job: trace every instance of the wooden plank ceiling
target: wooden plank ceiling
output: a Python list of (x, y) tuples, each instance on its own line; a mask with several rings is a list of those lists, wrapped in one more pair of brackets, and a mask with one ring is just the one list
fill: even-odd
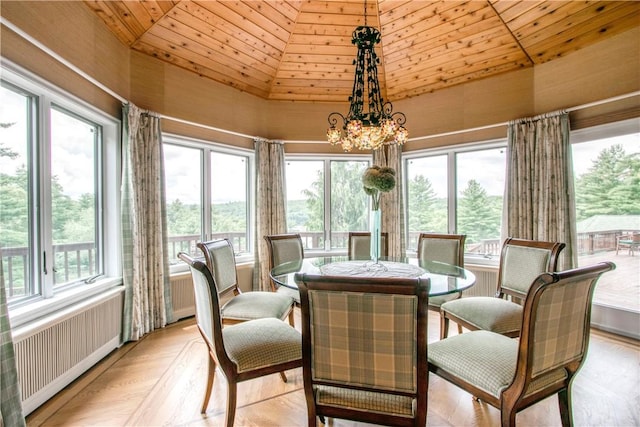
[[(120, 41), (132, 49), (155, 57), (216, 81), (266, 99), (277, 100), (344, 102), (351, 93), (356, 49), (350, 40), (355, 26), (364, 25), (364, 1), (304, 0), (236, 1), (226, 0), (88, 1), (84, 3), (100, 17)], [(437, 90), (470, 81), (551, 61), (606, 38), (640, 25), (640, 1), (515, 1), (511, 0), (437, 1), (368, 0), (366, 4), (367, 24), (381, 30), (382, 40), (375, 50), (382, 62), (377, 69), (384, 98), (393, 101)]]

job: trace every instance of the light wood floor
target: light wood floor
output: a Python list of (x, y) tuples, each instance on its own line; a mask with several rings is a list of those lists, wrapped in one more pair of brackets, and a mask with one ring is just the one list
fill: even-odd
[[(226, 400), (226, 382), (221, 374), (217, 374), (212, 398), (206, 414), (202, 416), (199, 411), (206, 381), (207, 353), (192, 318), (186, 319), (148, 335), (137, 343), (129, 343), (114, 352), (79, 379), (27, 417), (27, 426), (216, 426), (223, 425)], [(640, 344), (636, 341), (623, 339), (593, 330), (587, 361), (574, 382), (573, 395), (574, 421), (576, 426), (640, 426)], [(301, 368), (287, 372), (289, 382), (283, 383), (277, 374), (239, 384), (236, 426), (303, 426), (306, 422), (306, 405), (302, 388)], [(499, 426), (499, 412), (487, 404), (474, 402), (470, 395), (431, 374), (429, 386), (428, 426)], [(551, 397), (519, 413), (517, 419), (518, 426), (558, 426), (560, 421), (556, 397)], [(438, 315), (430, 311), (429, 343), (435, 341), (438, 335)], [(329, 420), (327, 424), (337, 427), (364, 425), (342, 420)]]

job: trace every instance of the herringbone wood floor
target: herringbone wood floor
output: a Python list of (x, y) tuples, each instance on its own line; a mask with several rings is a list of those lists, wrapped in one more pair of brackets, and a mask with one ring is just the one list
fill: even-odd
[[(186, 319), (154, 332), (136, 343), (130, 343), (117, 350), (27, 418), (28, 426), (216, 426), (223, 425), (226, 400), (226, 383), (222, 374), (217, 374), (212, 398), (206, 414), (202, 416), (199, 411), (206, 381), (207, 353), (195, 326), (194, 319)], [(587, 361), (574, 383), (573, 396), (574, 421), (576, 426), (640, 426), (640, 344), (636, 341), (622, 339), (593, 330)], [(302, 388), (301, 368), (287, 372), (289, 380), (286, 384), (276, 375), (241, 383), (238, 388), (238, 407), (235, 426), (302, 426), (306, 424), (306, 405)], [(499, 426), (499, 412), (487, 404), (474, 402), (470, 395), (432, 374), (429, 386), (428, 426)], [(519, 413), (517, 419), (518, 426), (560, 426), (557, 398), (551, 397)], [(430, 343), (438, 338), (438, 317), (430, 311)], [(329, 425), (337, 427), (363, 425), (343, 420), (329, 420)], [(299, 311), (296, 321), (299, 326)]]

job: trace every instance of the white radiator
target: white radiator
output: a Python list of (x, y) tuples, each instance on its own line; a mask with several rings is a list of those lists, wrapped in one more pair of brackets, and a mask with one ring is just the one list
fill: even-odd
[(121, 330), (123, 306), (123, 288), (119, 287), (66, 310), (62, 310), (37, 321), (16, 329), (13, 336), (18, 377), (21, 386), (23, 410), (26, 416), (70, 383), (121, 344)]
[(186, 317), (195, 315), (195, 300), (191, 273), (172, 275), (170, 279), (171, 287), (173, 313), (173, 320), (176, 321)]
[(476, 282), (474, 286), (466, 290), (462, 293), (463, 297), (468, 296), (494, 296), (497, 288), (497, 283), (498, 269), (489, 267), (473, 265), (465, 265), (465, 269), (469, 270), (475, 274), (476, 278)]

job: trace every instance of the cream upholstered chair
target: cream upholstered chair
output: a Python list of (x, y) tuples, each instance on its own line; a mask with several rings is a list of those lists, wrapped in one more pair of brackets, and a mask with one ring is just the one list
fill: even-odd
[[(264, 237), (268, 247), (269, 257), (269, 271), (276, 267), (288, 263), (302, 262), (304, 258), (304, 250), (300, 234), (296, 233), (285, 233), (287, 234), (268, 235)], [(290, 296), (299, 304), (300, 300), (299, 292), (293, 289), (282, 286), (277, 286), (275, 282), (271, 280), (271, 286), (274, 291)], [(293, 266), (291, 271), (298, 271), (297, 266)], [(285, 273), (288, 271), (282, 270), (281, 273)]]
[(288, 319), (289, 323), (294, 327), (294, 317), (293, 313), (294, 301), (290, 296), (273, 292), (242, 292), (238, 285), (235, 256), (232, 244), (228, 239), (221, 239), (212, 241), (197, 243), (197, 247), (203, 252), (206, 263), (214, 277), (219, 296), (232, 292), (235, 296), (229, 299), (221, 308), (223, 324), (232, 324), (260, 318), (273, 317), (281, 320)]
[(429, 344), (428, 356), (429, 370), (500, 410), (502, 426), (514, 426), (517, 412), (557, 393), (562, 426), (573, 425), (571, 391), (572, 383), (586, 356), (589, 340), (591, 303), (596, 282), (603, 273), (616, 268), (613, 263), (607, 262), (557, 273), (543, 273), (534, 279), (524, 302), (522, 330), (519, 341), (491, 331), (474, 331), (454, 336)]
[[(367, 260), (371, 259), (371, 232), (349, 232), (348, 237), (348, 257), (352, 260)], [(381, 239), (380, 256), (384, 257), (388, 256), (388, 232), (381, 232)]]
[[(501, 252), (497, 291), (494, 297), (466, 297), (443, 303), (440, 309), (440, 333), (441, 339), (447, 337), (449, 319), (470, 330), (487, 330), (495, 332), (511, 337), (519, 337), (522, 319), (522, 306), (514, 300), (522, 300), (526, 295), (534, 279), (541, 273), (556, 271), (559, 253), (565, 247), (564, 243), (507, 238), (503, 244)], [(508, 296), (513, 300), (506, 300)]]
[(303, 349), (303, 378), (309, 426), (316, 426), (316, 417), (332, 417), (387, 425), (426, 426), (428, 381), (427, 358), (428, 279), (367, 278), (306, 275), (298, 273), (296, 278), (301, 294)]
[[(418, 238), (417, 253), (417, 257), (420, 265), (424, 266), (426, 262), (433, 261), (449, 264), (464, 268), (464, 251), (466, 235), (458, 234), (449, 234), (421, 233)], [(428, 309), (439, 313), (441, 305), (445, 302), (460, 298), (463, 293), (457, 292), (454, 294), (430, 297)], [(462, 334), (462, 327), (458, 323), (458, 332)]]
[(243, 381), (275, 373), (279, 373), (301, 366), (301, 334), (290, 325), (278, 319), (272, 318), (257, 319), (222, 327), (222, 319), (217, 290), (214, 279), (206, 265), (184, 253), (179, 253), (179, 258), (189, 265), (192, 275), (195, 293), (197, 326), (208, 348), (209, 354), (208, 380), (201, 412), (205, 413), (211, 395), (217, 364), (227, 380), (227, 404), (225, 425), (229, 427), (233, 426), (237, 399), (237, 383)]

